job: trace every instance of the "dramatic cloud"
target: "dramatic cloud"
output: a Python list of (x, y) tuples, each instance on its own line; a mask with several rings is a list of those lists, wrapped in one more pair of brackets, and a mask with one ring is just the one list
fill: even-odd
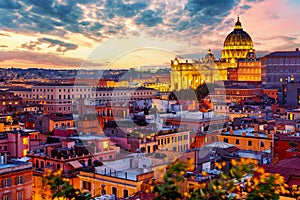
[(31, 42), (24, 43), (20, 46), (23, 48), (26, 48), (30, 50), (41, 50), (41, 48), (37, 46), (41, 44), (40, 42), (30, 41)]
[[(299, 4), (297, 0), (289, 0), (285, 2), (278, 0), (269, 1), (257, 0), (186, 0), (179, 1), (169, 0), (162, 1), (158, 0), (145, 1), (141, 0), (82, 0), (78, 1), (70, 0), (2, 0), (0, 4), (0, 26), (1, 30), (0, 35), (1, 48), (10, 49), (17, 49), (34, 53), (57, 53), (61, 56), (84, 58), (94, 48), (98, 45), (113, 39), (119, 40), (128, 39), (125, 43), (115, 42), (111, 51), (115, 52), (121, 45), (125, 46), (143, 39), (140, 43), (146, 46), (145, 39), (159, 46), (159, 40), (170, 41), (170, 49), (185, 54), (199, 54), (206, 53), (207, 49), (211, 48), (215, 51), (220, 51), (225, 37), (233, 28), (237, 16), (239, 15), (244, 28), (252, 37), (256, 45), (263, 50), (272, 48), (276, 46), (282, 47), (289, 46), (293, 47), (299, 43), (299, 35), (291, 36), (287, 33), (298, 33), (295, 27), (300, 27), (296, 19), (293, 25), (287, 25), (298, 16)], [(286, 35), (286, 38), (275, 35)], [(274, 23), (279, 27), (286, 28), (275, 28)], [(279, 45), (274, 41), (280, 41)], [(18, 41), (14, 42), (15, 36)]]
[(216, 0), (207, 1), (205, 0), (189, 0), (185, 7), (185, 10), (187, 10), (192, 20), (190, 20), (192, 26), (200, 26), (208, 25), (212, 26), (216, 24), (221, 22), (239, 2), (238, 0), (222, 0), (224, 1)]
[(40, 38), (36, 41), (32, 41), (25, 43), (21, 45), (22, 48), (26, 48), (30, 50), (39, 50), (43, 49), (41, 47), (42, 44), (46, 44), (49, 46), (46, 48), (56, 47), (56, 52), (62, 52), (62, 53), (66, 52), (70, 50), (76, 50), (78, 47), (78, 45), (73, 44), (64, 42), (59, 40), (56, 40), (48, 38)]
[(78, 48), (78, 45), (73, 44), (69, 43), (66, 43), (62, 41), (58, 40), (56, 40), (48, 38), (40, 38), (39, 37), (38, 42), (43, 43), (49, 44), (48, 48), (52, 47), (56, 47), (56, 51), (59, 52), (65, 52), (70, 50), (74, 50)]
[(248, 10), (252, 7), (249, 5), (244, 5), (240, 7), (242, 10)]
[(149, 27), (152, 27), (157, 25), (161, 23), (162, 23), (162, 18), (160, 13), (159, 12), (155, 12), (151, 10), (147, 10), (143, 12), (136, 18), (136, 24), (141, 25), (139, 24), (143, 24)]
[(5, 9), (11, 10), (12, 9), (17, 9), (21, 8), (21, 5), (16, 1), (0, 1), (0, 8)]
[[(49, 66), (50, 65), (58, 67), (60, 66), (67, 67), (67, 66), (72, 67), (79, 67), (82, 65), (83, 61), (82, 59), (70, 58), (62, 57), (56, 54), (46, 53), (40, 53), (25, 51), (0, 51), (0, 62), (10, 61), (12, 60), (16, 61), (17, 60), (30, 63), (34, 63), (32, 65), (33, 67), (35, 62), (36, 64), (36, 60), (38, 60), (40, 65), (44, 65), (45, 64)], [(99, 64), (94, 63), (86, 61), (85, 60), (85, 65), (89, 67), (92, 67), (99, 66)]]

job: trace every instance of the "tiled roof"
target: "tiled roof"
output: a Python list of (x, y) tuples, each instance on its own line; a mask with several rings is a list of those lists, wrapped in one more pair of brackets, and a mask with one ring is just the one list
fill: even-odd
[(275, 57), (284, 56), (288, 57), (291, 56), (295, 56), (300, 57), (300, 51), (275, 51), (277, 52), (273, 52), (271, 53), (266, 55), (265, 57)]
[(52, 115), (48, 115), (48, 118), (52, 120), (53, 121), (62, 121), (69, 120), (73, 120), (73, 117), (71, 116), (62, 116)]
[(284, 177), (288, 185), (291, 186), (297, 182), (298, 185), (300, 185), (300, 157), (295, 157), (297, 158), (290, 158), (284, 159), (280, 161), (276, 164), (275, 165), (273, 164), (263, 165), (264, 169), (265, 167), (266, 172), (273, 173), (278, 173)]

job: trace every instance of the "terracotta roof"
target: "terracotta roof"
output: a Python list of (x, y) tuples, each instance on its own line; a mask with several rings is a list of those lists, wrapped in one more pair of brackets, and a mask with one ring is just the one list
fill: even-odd
[(297, 181), (300, 186), (300, 157), (295, 157), (297, 158), (290, 158), (284, 159), (280, 161), (276, 164), (273, 164), (263, 165), (264, 169), (265, 167), (266, 172), (273, 173), (278, 173), (284, 177), (288, 185), (291, 186), (296, 183)]
[(295, 136), (291, 136), (282, 134), (275, 134), (275, 138), (276, 136), (277, 140), (292, 141), (292, 140), (298, 142), (300, 142), (300, 137)]
[(60, 116), (52, 115), (48, 115), (48, 118), (53, 121), (56, 122), (56, 121), (60, 121), (73, 120), (73, 117), (71, 116)]

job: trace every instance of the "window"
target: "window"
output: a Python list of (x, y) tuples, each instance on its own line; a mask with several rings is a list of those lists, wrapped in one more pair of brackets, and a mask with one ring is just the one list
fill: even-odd
[(261, 142), (260, 145), (261, 147), (265, 147), (265, 146), (264, 142)]
[(211, 138), (212, 143), (213, 142), (215, 141), (215, 137), (213, 135)]
[(117, 198), (117, 188), (116, 187), (112, 187), (112, 194), (114, 194)]
[(2, 196), (4, 197), (1, 199), (6, 200), (12, 200), (12, 195), (10, 194), (6, 194)]
[(23, 143), (24, 145), (28, 145), (28, 138), (23, 138)]
[(240, 144), (240, 143), (239, 139), (236, 139), (236, 144)]
[(123, 196), (124, 198), (128, 197), (128, 190), (124, 189), (123, 192)]
[(12, 178), (5, 178), (7, 179), (3, 179), (2, 182), (2, 187), (4, 188), (8, 187), (12, 185)]
[(178, 141), (182, 141), (182, 136), (178, 136)]
[(91, 182), (86, 181), (82, 181), (82, 185), (83, 189), (85, 189), (91, 191)]
[(18, 192), (17, 195), (17, 200), (23, 200), (23, 192)]
[(248, 141), (248, 146), (252, 146), (252, 141)]
[(184, 135), (184, 140), (187, 140), (188, 139), (188, 135)]
[(16, 179), (16, 185), (23, 184), (24, 184), (25, 180), (25, 177), (23, 176), (17, 176)]
[(223, 141), (223, 142), (228, 143), (228, 138), (224, 138)]

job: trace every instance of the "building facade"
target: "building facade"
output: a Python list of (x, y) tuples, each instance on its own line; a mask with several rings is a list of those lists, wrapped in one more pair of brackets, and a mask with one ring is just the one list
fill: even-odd
[[(31, 200), (32, 198), (32, 167), (31, 163), (24, 162), (18, 161), (14, 161), (8, 164), (5, 160), (5, 163), (1, 163), (0, 165), (0, 181), (1, 185), (0, 190), (0, 199), (5, 200)], [(2, 158), (6, 155), (2, 153), (1, 154), (1, 162), (4, 160)]]
[(223, 46), (222, 55), (221, 59), (216, 59), (210, 49), (207, 54), (203, 59), (187, 60), (175, 58), (174, 60), (171, 60), (171, 90), (179, 91), (179, 90), (192, 88), (195, 89), (200, 85), (204, 83), (213, 83), (216, 81), (223, 81), (227, 80), (238, 81), (260, 81), (261, 68), (260, 61), (256, 56), (252, 40), (249, 34), (243, 30), (241, 22), (238, 18), (233, 31), (226, 36)]
[(284, 84), (291, 82), (299, 82), (300, 78), (300, 52), (298, 48), (297, 47), (295, 51), (279, 51), (273, 52), (264, 56), (261, 58), (262, 68), (262, 83), (264, 84), (278, 86), (280, 87)]

